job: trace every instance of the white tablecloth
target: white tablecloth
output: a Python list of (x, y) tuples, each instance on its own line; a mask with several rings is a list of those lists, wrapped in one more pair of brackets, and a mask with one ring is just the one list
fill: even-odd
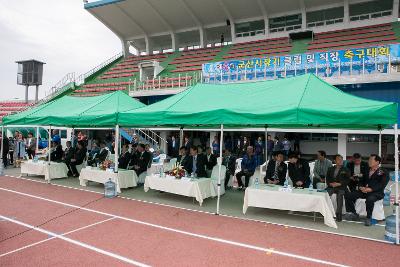
[(86, 186), (88, 181), (98, 182), (103, 184), (111, 178), (112, 181), (116, 183), (116, 188), (118, 193), (120, 193), (122, 188), (136, 187), (138, 178), (135, 172), (131, 170), (119, 170), (118, 173), (111, 172), (98, 169), (94, 168), (82, 168), (79, 178), (81, 186)]
[(23, 161), (21, 164), (21, 176), (22, 174), (31, 175), (37, 175), (44, 176), (46, 181), (50, 181), (51, 179), (64, 178), (68, 177), (68, 169), (65, 163), (50, 162), (50, 166), (47, 161), (39, 161), (35, 162), (31, 161)]
[(151, 175), (146, 177), (144, 187), (146, 193), (149, 189), (152, 189), (184, 196), (193, 197), (202, 205), (204, 199), (217, 196), (217, 194), (212, 183), (211, 179), (207, 178), (194, 179), (193, 181), (188, 180), (184, 179), (173, 179)]
[(243, 213), (245, 214), (249, 206), (263, 208), (307, 212), (320, 212), (324, 217), (324, 223), (330, 227), (337, 228), (337, 225), (334, 218), (335, 212), (331, 201), (328, 194), (325, 192), (319, 192), (315, 191), (309, 192), (308, 189), (295, 189), (291, 192), (286, 192), (278, 191), (279, 186), (275, 186), (259, 185), (256, 189), (255, 186), (248, 187), (245, 192), (243, 209)]

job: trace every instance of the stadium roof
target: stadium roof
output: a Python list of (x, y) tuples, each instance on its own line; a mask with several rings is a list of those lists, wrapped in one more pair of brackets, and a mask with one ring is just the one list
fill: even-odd
[[(129, 0), (102, 0), (85, 4), (85, 9), (98, 19), (118, 36), (122, 40), (128, 41), (165, 35), (168, 36), (173, 33), (188, 32), (197, 30), (200, 28), (206, 29), (208, 28), (227, 27), (227, 19), (232, 25), (237, 22), (244, 22), (258, 18), (262, 20), (273, 17), (298, 13), (302, 10), (313, 10), (327, 8), (334, 6), (343, 5), (343, 0), (244, 0)], [(134, 43), (139, 49), (143, 49), (143, 43)]]

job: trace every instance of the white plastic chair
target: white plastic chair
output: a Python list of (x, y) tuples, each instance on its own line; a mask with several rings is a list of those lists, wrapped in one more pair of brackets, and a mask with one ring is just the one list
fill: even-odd
[[(384, 220), (385, 218), (383, 203), (383, 199), (382, 199), (375, 202), (372, 215), (372, 218), (376, 220)], [(367, 215), (366, 210), (366, 203), (365, 205), (366, 200), (364, 199), (358, 199), (355, 204), (356, 213), (360, 215), (361, 216), (365, 216)]]
[(164, 164), (164, 171), (168, 171), (172, 170), (172, 169), (175, 165), (177, 161), (177, 159), (176, 158), (172, 158), (168, 163)]
[(266, 171), (269, 160), (265, 162), (261, 165), (260, 166), (260, 176), (259, 178), (261, 184), (261, 181), (264, 182), (264, 178), (266, 175)]
[[(250, 178), (249, 182), (249, 186), (250, 186), (254, 185), (256, 177), (260, 177), (260, 169), (258, 166), (255, 170), (254, 174)], [(259, 184), (263, 183), (264, 185), (264, 179), (259, 179)], [(245, 183), (244, 178), (244, 176), (241, 177), (243, 184)]]
[(146, 175), (147, 177), (147, 172), (145, 172), (141, 173), (138, 177), (138, 183), (144, 184), (145, 183)]
[(237, 160), (236, 158), (236, 164), (235, 175), (242, 170), (241, 169), (242, 158), (238, 158)]
[[(217, 192), (218, 188), (218, 184), (219, 166), (217, 165), (215, 166), (214, 166), (212, 171), (211, 176), (212, 183), (215, 189), (215, 192)], [(220, 193), (221, 195), (225, 194), (225, 186), (224, 186), (226, 171), (226, 166), (222, 165), (221, 168), (221, 182)]]

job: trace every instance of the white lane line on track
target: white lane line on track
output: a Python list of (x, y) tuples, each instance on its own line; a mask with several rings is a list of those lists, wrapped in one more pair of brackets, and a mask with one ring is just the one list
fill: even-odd
[(8, 189), (0, 187), (0, 190), (17, 194), (49, 202), (74, 208), (79, 208), (86, 211), (117, 218), (123, 220), (159, 229), (190, 236), (222, 243), (244, 248), (255, 250), (278, 255), (321, 264), (333, 266), (347, 266), (342, 264), (341, 264), (323, 260), (289, 253), (256, 246), (248, 244), (227, 240), (220, 238), (199, 234), (168, 227), (133, 219), (121, 216), (100, 211), (74, 205), (59, 201), (53, 200), (38, 196), (21, 192)]
[(139, 262), (111, 252), (98, 248), (82, 242), (60, 235), (50, 231), (45, 230), (41, 228), (38, 228), (32, 225), (16, 220), (0, 215), (0, 218), (4, 219), (10, 222), (26, 227), (45, 234), (54, 236), (54, 237), (73, 244), (82, 247), (96, 252), (130, 264), (137, 266), (144, 267), (150, 266), (140, 262)]
[[(30, 244), (11, 251), (5, 253), (0, 255), (0, 258), (11, 254), (17, 252), (21, 251), (28, 248), (44, 243), (51, 240), (55, 239), (56, 237), (52, 236), (54, 237), (49, 238)], [(81, 227), (65, 233), (61, 234), (61, 236), (65, 236), (69, 234), (77, 232), (91, 227), (107, 222), (115, 219), (115, 217), (112, 217), (98, 222)], [(10, 217), (11, 219), (15, 219), (16, 218)], [(9, 221), (7, 220), (3, 219), (5, 220), (3, 221)]]
[[(219, 216), (260, 223), (265, 223), (273, 225), (286, 227), (290, 228), (316, 232), (321, 233), (358, 239), (371, 241), (388, 244), (393, 244), (387, 241), (378, 239), (359, 236), (339, 233), (316, 229), (298, 226), (291, 225), (268, 221), (260, 219), (255, 219), (224, 214), (218, 214)], [(166, 207), (188, 211), (206, 214), (215, 215), (215, 213), (211, 212), (194, 209), (179, 207), (167, 204), (138, 199), (127, 197), (121, 196), (117, 196), (118, 198), (125, 199), (132, 201), (135, 201), (143, 203), (156, 205)], [(87, 189), (79, 188), (63, 185), (51, 183), (50, 184), (46, 182), (37, 180), (24, 177), (18, 177), (10, 175), (6, 175), (4, 176), (43, 184), (45, 184), (65, 188), (81, 191), (98, 194), (104, 194), (101, 192), (94, 191)], [(360, 222), (348, 221), (345, 220), (343, 221), (349, 224), (357, 224)], [(292, 216), (310, 216), (308, 215), (301, 215), (295, 214)], [(310, 218), (314, 218), (311, 215)]]

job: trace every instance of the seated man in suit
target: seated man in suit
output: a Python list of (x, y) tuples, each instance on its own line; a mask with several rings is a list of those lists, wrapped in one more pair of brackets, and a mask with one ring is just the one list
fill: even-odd
[(100, 148), (98, 146), (96, 141), (95, 140), (92, 144), (92, 147), (89, 153), (89, 156), (88, 161), (89, 161), (93, 160), (96, 155), (99, 154), (100, 150)]
[(188, 173), (189, 175), (193, 175), (198, 178), (203, 178), (207, 177), (206, 168), (206, 159), (203, 155), (199, 155), (198, 153), (198, 149), (196, 146), (192, 146), (190, 150), (190, 155), (187, 160), (184, 168)]
[[(240, 189), (244, 189), (247, 188), (250, 180), (251, 176), (253, 176), (256, 168), (256, 159), (254, 154), (254, 150), (252, 146), (248, 146), (246, 150), (246, 154), (243, 156), (241, 164), (241, 171), (236, 174), (238, 185)], [(242, 181), (241, 179), (243, 175), (245, 178), (245, 183), (243, 188), (243, 185)]]
[(326, 152), (322, 150), (319, 150), (317, 154), (317, 159), (315, 162), (313, 174), (313, 186), (316, 190), (317, 188), (317, 184), (320, 183), (326, 183), (325, 179), (327, 174), (328, 169), (332, 166), (332, 162), (328, 159), (326, 157)]
[(291, 153), (290, 155), (289, 153), (288, 173), (290, 178), (291, 178), (294, 187), (300, 187), (305, 188), (309, 186), (310, 182), (310, 168), (308, 163), (306, 160), (299, 158), (298, 153)]
[(229, 149), (225, 149), (223, 152), (224, 156), (222, 165), (226, 166), (226, 171), (225, 184), (225, 188), (226, 190), (231, 176), (232, 174), (232, 177), (235, 173), (236, 165), (236, 157), (232, 155), (230, 150)]
[(372, 154), (369, 159), (368, 163), (369, 167), (369, 171), (368, 175), (361, 186), (356, 191), (352, 192), (348, 192), (345, 194), (346, 206), (346, 210), (348, 214), (346, 214), (346, 220), (358, 220), (358, 215), (355, 209), (355, 203), (358, 198), (366, 199), (366, 205), (367, 219), (365, 222), (366, 227), (371, 225), (371, 220), (375, 202), (384, 198), (384, 190), (388, 182), (388, 178), (385, 172), (380, 167), (381, 161), (381, 157), (375, 154)]
[(271, 159), (268, 163), (266, 173), (266, 177), (265, 175), (264, 182), (267, 184), (271, 184), (284, 185), (284, 183), (286, 179), (287, 170), (287, 166), (284, 161), (284, 155), (282, 151), (275, 151), (274, 154), (273, 159)]
[(181, 148), (180, 146), (179, 152), (179, 156), (177, 158), (177, 163), (182, 166), (184, 167), (187, 165), (185, 165), (188, 159), (187, 152), (186, 153), (186, 149), (183, 145)]
[(84, 161), (85, 160), (87, 151), (85, 145), (84, 141), (78, 141), (77, 144), (73, 157), (69, 160), (65, 162), (69, 170), (68, 174), (69, 176), (72, 175), (73, 177), (77, 177), (80, 175), (79, 174), (76, 167), (77, 165), (81, 165)]
[(362, 186), (363, 182), (363, 181), (368, 175), (369, 168), (367, 162), (362, 161), (361, 156), (358, 152), (353, 155), (352, 161), (347, 165), (347, 167), (350, 171), (351, 176), (350, 179), (348, 186), (351, 192), (352, 192), (356, 191), (358, 186)]
[(74, 152), (75, 151), (73, 147), (72, 148), (72, 144), (71, 141), (67, 141), (66, 144), (66, 148), (64, 152), (63, 160), (66, 161), (72, 159)]
[(136, 158), (134, 162), (133, 168), (138, 176), (143, 173), (147, 171), (149, 164), (150, 162), (151, 164), (151, 154), (146, 151), (145, 150), (145, 145), (143, 144), (139, 144), (137, 147), (137, 151)]
[(128, 150), (128, 146), (127, 145), (123, 145), (122, 148), (121, 156), (119, 158), (118, 167), (122, 169), (127, 169), (129, 162), (131, 158), (131, 155)]
[(326, 178), (327, 186), (327, 191), (330, 196), (336, 192), (337, 205), (336, 216), (336, 221), (342, 221), (342, 217), (343, 199), (345, 194), (347, 190), (347, 186), (350, 180), (350, 172), (347, 168), (343, 166), (343, 157), (340, 155), (336, 155), (335, 160), (336, 166), (329, 167)]
[(51, 161), (57, 162), (61, 162), (64, 152), (61, 144), (55, 141), (54, 140), (51, 144), (53, 148), (52, 152), (50, 153), (50, 157)]
[(212, 155), (212, 151), (211, 147), (207, 147), (206, 152), (206, 162), (207, 172), (208, 176), (206, 177), (210, 177), (213, 169), (216, 164), (217, 166), (217, 156), (213, 154)]
[(99, 153), (97, 153), (93, 159), (88, 161), (88, 165), (91, 166), (96, 166), (96, 165), (101, 163), (106, 160), (108, 155), (109, 151), (106, 147), (106, 143), (103, 141), (101, 141), (100, 144), (100, 149)]

